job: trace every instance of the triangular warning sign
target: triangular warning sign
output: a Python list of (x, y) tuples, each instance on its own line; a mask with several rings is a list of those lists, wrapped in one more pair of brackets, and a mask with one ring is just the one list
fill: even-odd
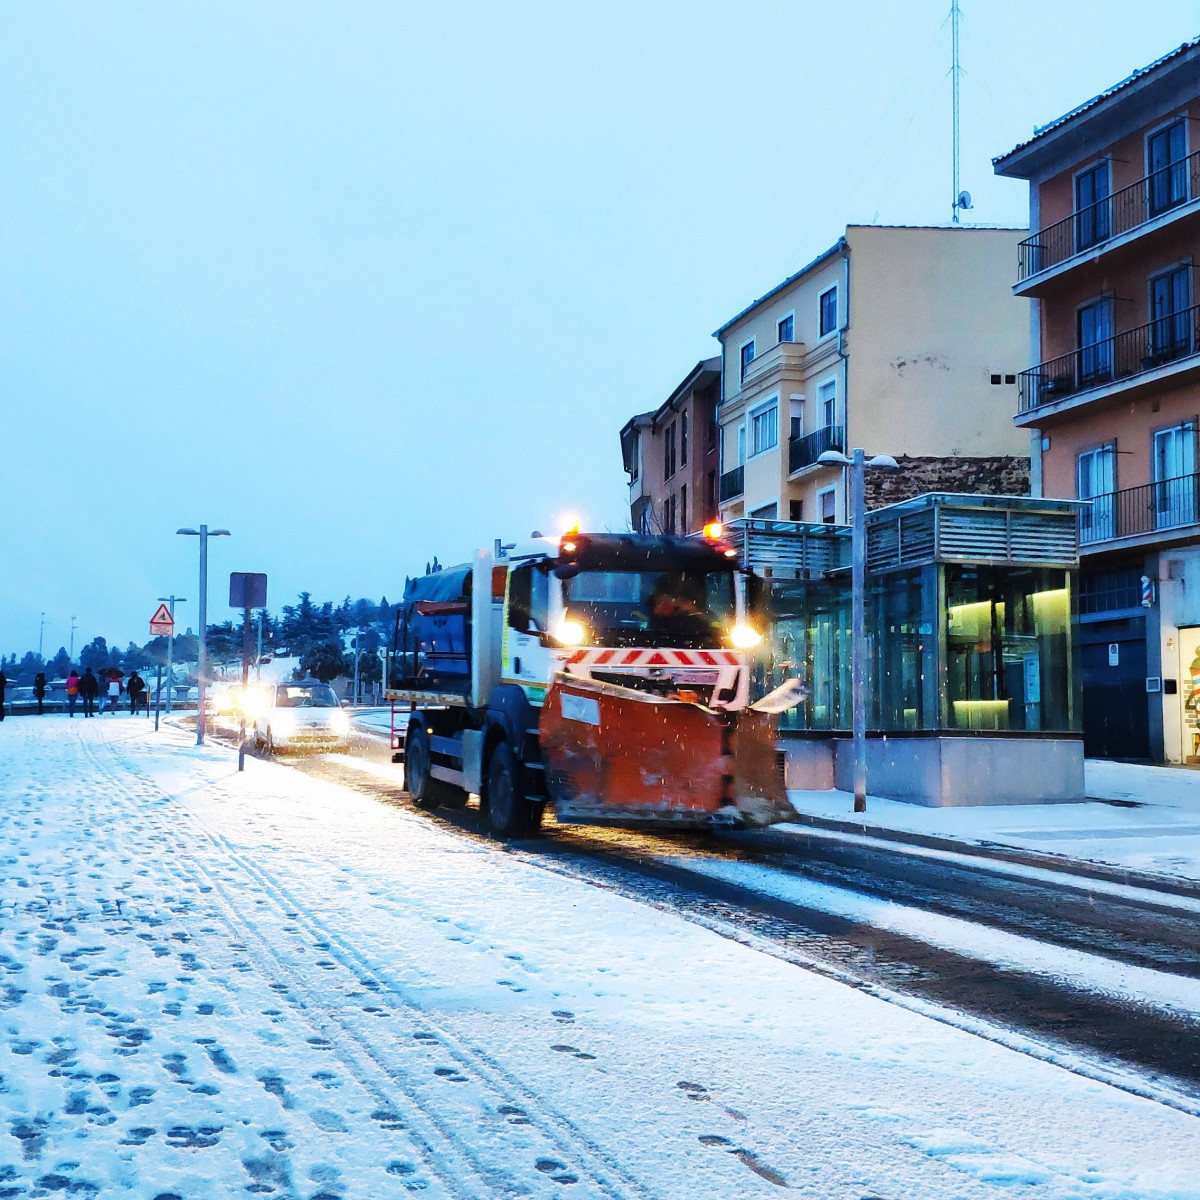
[(174, 619), (169, 610), (166, 604), (160, 604), (150, 620), (151, 625), (174, 625)]

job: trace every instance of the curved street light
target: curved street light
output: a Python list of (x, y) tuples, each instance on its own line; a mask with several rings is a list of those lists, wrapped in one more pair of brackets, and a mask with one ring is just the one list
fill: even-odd
[(853, 449), (850, 456), (834, 450), (826, 450), (816, 459), (819, 464), (847, 468), (850, 480), (852, 548), (852, 729), (854, 759), (853, 782), (855, 813), (866, 812), (866, 711), (865, 591), (866, 541), (865, 471), (869, 468), (891, 470), (898, 469), (899, 465), (894, 457), (884, 454), (867, 457), (862, 447)]
[(206, 636), (207, 614), (207, 573), (208, 537), (231, 537), (230, 531), (224, 529), (210, 530), (203, 523), (198, 529), (181, 528), (176, 531), (178, 535), (198, 537), (200, 546), (199, 592), (199, 641), (198, 686), (197, 745), (203, 745), (206, 720), (205, 708), (207, 659)]

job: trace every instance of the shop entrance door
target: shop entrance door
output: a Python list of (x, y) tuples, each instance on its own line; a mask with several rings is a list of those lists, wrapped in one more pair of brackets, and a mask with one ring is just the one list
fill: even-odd
[(1200, 757), (1200, 626), (1180, 627), (1178, 636), (1179, 670), (1178, 698), (1180, 703), (1181, 753), (1183, 762)]

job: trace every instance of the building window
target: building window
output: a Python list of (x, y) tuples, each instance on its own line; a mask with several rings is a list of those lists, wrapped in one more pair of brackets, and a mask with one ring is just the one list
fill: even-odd
[(670, 534), (675, 533), (676, 525), (676, 498), (673, 493), (665, 499), (663, 507), (663, 532)]
[(1114, 524), (1114, 502), (1116, 451), (1112, 443), (1079, 453), (1076, 462), (1077, 499), (1092, 501), (1091, 507), (1082, 513), (1080, 519), (1080, 539), (1086, 543), (1107, 539), (1116, 536)]
[(687, 534), (689, 530), (688, 522), (687, 489), (687, 485), (682, 485), (679, 492), (678, 515), (678, 522), (679, 532), (683, 534)]
[(803, 499), (793, 499), (789, 501), (789, 519), (794, 522), (801, 522), (803, 519)]
[(630, 459), (630, 483), (638, 482), (640, 470), (641, 444), (640, 434), (635, 433), (632, 439), (632, 443)]
[(1106, 160), (1075, 177), (1075, 216), (1076, 250), (1082, 250), (1105, 240), (1109, 237), (1111, 228), (1109, 194), (1109, 165)]
[(707, 479), (706, 495), (707, 503), (706, 508), (709, 515), (716, 514), (718, 509), (717, 488), (717, 472), (714, 470), (708, 472)]
[(737, 432), (737, 466), (743, 465), (746, 459), (746, 429), (745, 425), (739, 425)]
[(817, 497), (820, 522), (824, 524), (834, 524), (836, 520), (836, 489), (830, 488), (819, 492)]
[(670, 479), (676, 471), (676, 428), (674, 422), (664, 432), (664, 479)]
[(1149, 209), (1152, 217), (1176, 207), (1188, 199), (1188, 175), (1186, 157), (1186, 134), (1185, 123), (1182, 119), (1151, 135), (1147, 140), (1147, 163), (1149, 171)]
[(740, 347), (740, 362), (741, 378), (744, 379), (751, 364), (755, 356), (755, 341), (752, 339)]
[(688, 461), (689, 437), (689, 425), (687, 412), (686, 411), (681, 414), (680, 421), (680, 466), (686, 466)]
[(1184, 266), (1158, 276), (1150, 281), (1151, 335), (1151, 361), (1148, 366), (1170, 361), (1192, 352), (1192, 323), (1189, 319), (1191, 267)]
[(1082, 571), (1079, 576), (1079, 610), (1081, 614), (1088, 615), (1140, 608), (1141, 597), (1140, 566), (1103, 571), (1091, 572)]
[(778, 443), (778, 407), (776, 403), (771, 406), (752, 415), (752, 455), (757, 455), (775, 447)]
[(1197, 449), (1197, 423), (1193, 419), (1167, 429), (1156, 431), (1153, 436), (1153, 463), (1155, 528), (1171, 528), (1196, 522), (1198, 518), (1196, 461)]
[(792, 343), (794, 340), (794, 314), (790, 313), (777, 322), (777, 339), (779, 343)]
[(1104, 298), (1080, 307), (1077, 313), (1077, 336), (1079, 387), (1095, 386), (1112, 378), (1113, 328), (1113, 308), (1111, 298)]
[(836, 286), (822, 293), (819, 298), (819, 336), (824, 337), (836, 331), (838, 321), (837, 304), (837, 290)]
[(819, 385), (817, 392), (817, 399), (818, 413), (823, 427), (828, 428), (837, 424), (837, 411), (836, 380), (829, 380)]
[(752, 510), (750, 514), (752, 519), (773, 520), (777, 519), (778, 510), (777, 503), (773, 502)]
[(706, 449), (709, 451), (716, 449), (719, 424), (718, 417), (718, 402), (714, 401), (708, 417), (706, 444)]

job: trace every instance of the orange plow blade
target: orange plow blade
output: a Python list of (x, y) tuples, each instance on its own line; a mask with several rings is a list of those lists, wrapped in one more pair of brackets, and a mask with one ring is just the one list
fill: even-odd
[(681, 826), (765, 824), (792, 818), (775, 757), (776, 717), (761, 713), (730, 714), (677, 698), (661, 696), (613, 685), (558, 674), (547, 695), (540, 718), (540, 741), (549, 795), (560, 821)]

